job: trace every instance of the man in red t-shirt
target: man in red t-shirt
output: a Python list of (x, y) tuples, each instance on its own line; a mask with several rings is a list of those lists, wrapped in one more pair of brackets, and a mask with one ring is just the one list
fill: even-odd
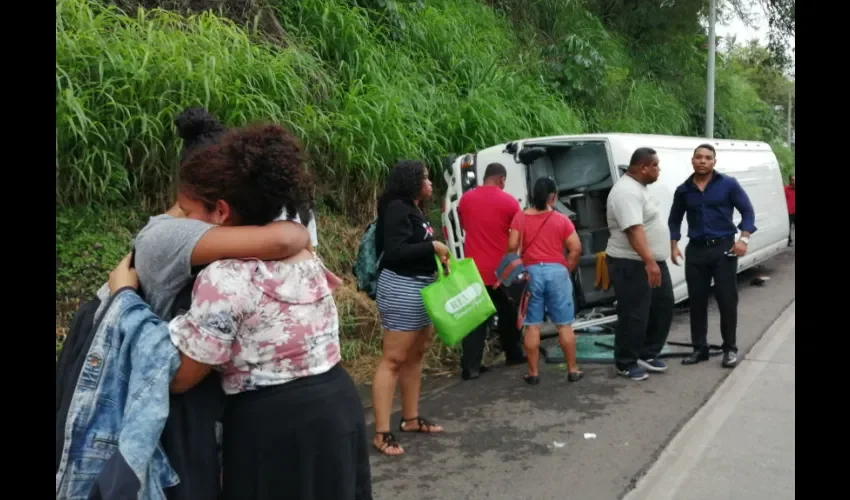
[(789, 184), (785, 186), (785, 194), (789, 216), (789, 227), (788, 246), (792, 245), (791, 227), (796, 228), (796, 223), (795, 182), (795, 175), (793, 174), (789, 176)]
[[(458, 208), (460, 224), (465, 234), (464, 247), (465, 257), (473, 259), (496, 309), (501, 346), (505, 354), (507, 365), (525, 363), (525, 357), (520, 344), (520, 333), (516, 326), (517, 312), (501, 291), (493, 288), (496, 282), (495, 270), (506, 252), (511, 221), (520, 208), (518, 201), (504, 191), (507, 173), (505, 167), (498, 163), (491, 163), (486, 168), (482, 185), (466, 193), (461, 197)], [(477, 378), (481, 372), (486, 370), (482, 363), (488, 320), (462, 340), (462, 356), (461, 360), (462, 378), (468, 380)]]

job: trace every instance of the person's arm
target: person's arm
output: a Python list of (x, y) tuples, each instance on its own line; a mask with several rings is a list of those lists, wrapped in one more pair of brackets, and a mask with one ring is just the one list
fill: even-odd
[(624, 193), (611, 204), (613, 215), (619, 227), (624, 231), (631, 246), (645, 264), (649, 285), (653, 287), (659, 286), (661, 278), (660, 269), (650, 249), (643, 226), (643, 199), (636, 193)]
[(637, 193), (627, 192), (622, 192), (617, 199), (612, 200), (611, 206), (612, 214), (618, 225), (625, 233), (630, 244), (635, 251), (645, 263), (654, 262), (654, 258), (649, 248), (643, 226), (643, 200)]
[(731, 198), (734, 207), (741, 214), (742, 219), (738, 227), (741, 231), (741, 237), (748, 237), (756, 231), (755, 220), (755, 212), (751, 202), (748, 196), (741, 185), (736, 179), (732, 179)]
[(150, 278), (155, 275), (159, 281), (144, 284), (147, 286), (166, 286), (176, 279), (189, 274), (193, 266), (205, 265), (225, 258), (254, 258), (268, 260), (279, 260), (295, 254), (309, 244), (309, 233), (301, 224), (286, 221), (276, 222), (263, 226), (220, 227), (195, 219), (158, 216), (139, 232), (135, 240), (136, 261), (137, 267)]
[(643, 225), (633, 225), (625, 230), (629, 242), (632, 247), (645, 263), (654, 262), (654, 258), (650, 250), (646, 237)]
[(191, 307), (187, 313), (176, 317), (169, 323), (169, 331), (172, 342), (180, 352), (181, 363), (171, 382), (171, 393), (184, 393), (199, 383), (217, 366), (225, 364), (233, 357), (232, 348), (241, 319), (241, 299), (231, 291), (239, 289), (238, 284), (232, 283), (231, 274), (222, 272), (216, 264), (212, 264), (199, 274), (194, 287)]
[(518, 249), (522, 232), (522, 212), (517, 212), (514, 216), (511, 223), (507, 249), (506, 250), (507, 253), (515, 253)]
[(383, 224), (384, 253), (383, 262), (387, 264), (402, 264), (408, 262), (420, 261), (434, 255), (436, 246), (430, 241), (408, 243), (408, 239), (412, 236), (413, 232), (409, 219), (409, 208), (401, 203), (391, 202), (387, 207), (383, 215), (384, 219)]
[(674, 191), (673, 199), (668, 219), (668, 227), (672, 244), (676, 244), (681, 238), (681, 226), (686, 210), (686, 204), (685, 193), (682, 189), (678, 188)]
[(311, 245), (309, 230), (295, 221), (276, 221), (263, 226), (215, 226), (206, 231), (195, 245), (191, 257), (191, 266), (206, 265), (218, 260), (255, 258), (261, 260), (283, 260), (296, 254)]
[(582, 248), (580, 239), (576, 231), (574, 231), (565, 239), (565, 246), (568, 253), (566, 258), (568, 270), (572, 273), (577, 268), (581, 255)]

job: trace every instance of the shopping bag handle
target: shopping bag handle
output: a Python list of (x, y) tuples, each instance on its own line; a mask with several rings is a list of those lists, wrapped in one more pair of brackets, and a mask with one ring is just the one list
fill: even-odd
[[(438, 273), (438, 280), (449, 274), (444, 272), (443, 265), (438, 255), (435, 254), (434, 257), (437, 265)], [(451, 251), (449, 253), (449, 272), (451, 272), (451, 268), (453, 264), (457, 261), (455, 257)]]

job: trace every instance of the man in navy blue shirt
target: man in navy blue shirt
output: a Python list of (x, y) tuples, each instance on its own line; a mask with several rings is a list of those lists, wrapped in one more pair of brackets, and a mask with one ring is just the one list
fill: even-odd
[[(685, 274), (689, 293), (691, 335), (694, 352), (681, 362), (687, 366), (710, 359), (707, 338), (707, 310), (712, 278), (715, 284), (715, 294), (720, 314), (723, 357), (722, 366), (730, 368), (737, 364), (736, 332), (738, 299), (737, 280), (738, 258), (746, 254), (750, 235), (756, 231), (754, 210), (748, 196), (735, 178), (715, 171), (716, 152), (713, 146), (704, 143), (695, 149), (692, 159), (694, 174), (676, 189), (668, 221), (671, 238), (671, 261), (677, 265), (682, 257), (678, 245), (683, 217), (687, 215), (689, 240), (685, 253)], [(736, 227), (732, 221), (735, 208), (742, 215), (741, 223)], [(740, 238), (736, 241), (737, 228), (742, 231)]]

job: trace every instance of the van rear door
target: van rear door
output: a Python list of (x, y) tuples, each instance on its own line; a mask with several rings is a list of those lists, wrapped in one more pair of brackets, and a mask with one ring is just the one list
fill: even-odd
[(447, 186), (446, 194), (442, 204), (442, 221), (444, 238), (448, 247), (458, 259), (463, 259), (463, 233), (460, 226), (457, 208), (462, 193), (474, 186), (475, 178), (474, 166), (475, 162), (475, 154), (466, 154), (454, 159), (449, 158), (445, 163), (443, 175)]

